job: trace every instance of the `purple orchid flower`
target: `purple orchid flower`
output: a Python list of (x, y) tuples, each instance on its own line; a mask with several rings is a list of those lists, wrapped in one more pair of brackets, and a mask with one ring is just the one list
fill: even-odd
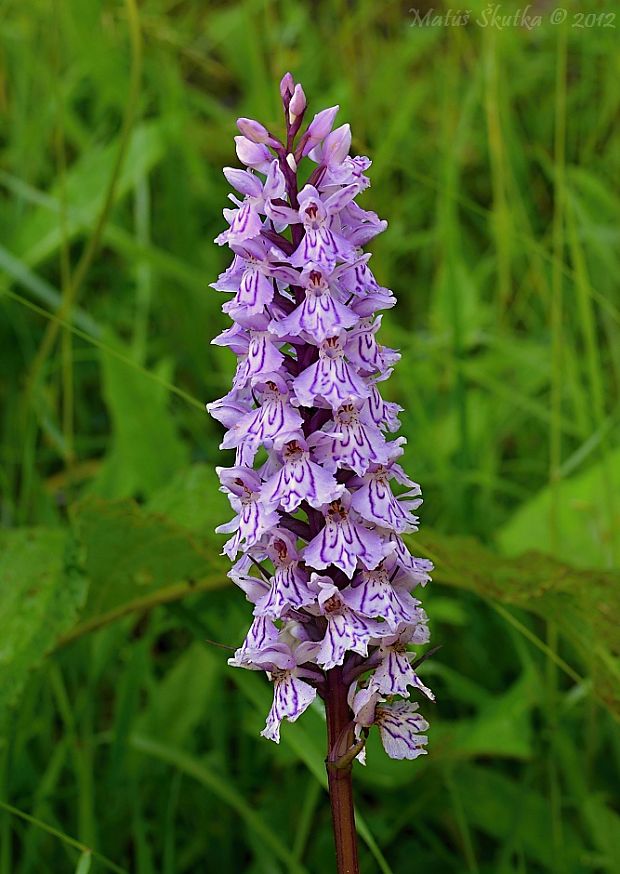
[(243, 244), (231, 243), (230, 247), (237, 256), (230, 267), (222, 273), (212, 287), (219, 291), (235, 292), (234, 298), (223, 306), (223, 311), (244, 324), (246, 319), (252, 324), (251, 317), (261, 314), (272, 303), (275, 294), (274, 279), (286, 284), (297, 281), (297, 273), (284, 263), (285, 254), (264, 238), (246, 239)]
[(299, 337), (317, 345), (330, 338), (337, 336), (343, 331), (356, 325), (359, 318), (355, 312), (339, 300), (337, 286), (339, 271), (335, 271), (330, 275), (319, 265), (312, 264), (305, 267), (301, 273), (301, 283), (305, 291), (305, 301), (287, 316), (279, 320), (275, 320), (270, 327), (280, 337)]
[(427, 753), (425, 746), (429, 738), (419, 733), (428, 730), (429, 724), (418, 712), (419, 705), (405, 700), (388, 703), (375, 692), (367, 688), (363, 688), (350, 697), (350, 705), (355, 717), (356, 729), (355, 733), (358, 738), (363, 730), (375, 724), (379, 730), (382, 743), (386, 752), (392, 759), (414, 759)]
[(313, 646), (306, 647), (306, 654), (313, 651), (314, 659), (325, 671), (342, 664), (347, 652), (354, 652), (366, 657), (370, 640), (379, 629), (380, 623), (363, 617), (351, 611), (344, 600), (340, 590), (334, 584), (331, 578), (313, 574), (311, 581), (317, 593), (318, 606), (317, 612), (325, 618), (327, 625), (324, 638)]
[[(399, 533), (417, 531), (419, 519), (412, 515), (412, 511), (418, 508), (422, 502), (420, 487), (409, 479), (397, 464), (392, 463), (388, 465), (374, 465), (362, 476), (349, 481), (349, 485), (358, 486), (351, 499), (351, 505), (362, 518), (378, 526), (392, 529)], [(411, 488), (399, 498), (395, 497), (389, 484), (391, 478)]]
[(271, 616), (276, 619), (280, 618), (292, 609), (299, 610), (316, 601), (316, 595), (309, 585), (309, 572), (303, 563), (295, 545), (295, 539), (289, 531), (277, 530), (271, 537), (266, 553), (273, 565), (273, 572), (266, 594), (256, 602), (255, 614)]
[(231, 168), (224, 168), (224, 174), (228, 182), (245, 197), (241, 202), (233, 195), (228, 195), (237, 208), (233, 210), (228, 209), (224, 210), (224, 216), (229, 222), (229, 229), (218, 236), (215, 241), (220, 245), (242, 243), (258, 236), (263, 228), (262, 214), (277, 220), (277, 213), (272, 201), (281, 198), (286, 192), (285, 177), (276, 159), (270, 164), (264, 184), (253, 172)]
[(301, 268), (312, 263), (331, 268), (339, 261), (354, 261), (355, 250), (351, 243), (342, 235), (332, 229), (335, 215), (358, 193), (357, 186), (353, 185), (347, 186), (324, 199), (314, 186), (307, 184), (298, 195), (299, 208), (298, 219), (304, 226), (304, 236), (298, 248), (292, 256), (290, 262), (293, 266)]
[(434, 701), (434, 696), (430, 689), (423, 684), (415, 672), (411, 664), (414, 654), (407, 649), (407, 645), (415, 638), (418, 643), (428, 642), (428, 632), (423, 611), (419, 611), (423, 617), (418, 628), (409, 626), (401, 632), (388, 637), (383, 637), (379, 643), (378, 654), (381, 660), (371, 677), (369, 684), (369, 688), (373, 689), (385, 696), (399, 696), (408, 697), (408, 687), (412, 686), (419, 690), (429, 698)]
[(318, 361), (303, 371), (294, 381), (294, 389), (301, 406), (312, 407), (317, 399), (321, 399), (334, 408), (338, 408), (351, 398), (364, 397), (368, 396), (369, 390), (345, 357), (342, 337), (337, 336), (329, 338), (322, 342), (318, 350)]
[(261, 536), (279, 522), (279, 517), (272, 507), (261, 500), (261, 480), (255, 472), (243, 467), (235, 467), (230, 469), (216, 468), (222, 484), (222, 489), (228, 493), (230, 504), (238, 513), (230, 522), (220, 526), (215, 530), (219, 533), (233, 533), (233, 537), (224, 545), (224, 551), (231, 559), (235, 557), (242, 545), (249, 547), (259, 542)]
[(349, 579), (353, 578), (359, 560), (367, 570), (371, 570), (378, 566), (392, 548), (376, 531), (368, 528), (350, 512), (347, 506), (350, 502), (350, 496), (346, 493), (341, 498), (332, 502), (326, 509), (324, 514), (325, 524), (304, 549), (304, 559), (309, 566), (319, 569), (323, 569), (333, 566), (340, 569)]
[(319, 509), (324, 505), (339, 498), (345, 487), (337, 483), (335, 477), (311, 459), (309, 447), (302, 434), (290, 434), (281, 448), (282, 466), (265, 484), (262, 493), (263, 500), (270, 504), (275, 504), (290, 513), (294, 512), (305, 499), (311, 507)]
[(282, 643), (265, 649), (256, 655), (254, 663), (256, 667), (267, 671), (273, 683), (273, 703), (266, 720), (266, 726), (260, 734), (279, 744), (281, 722), (285, 719), (293, 723), (310, 705), (317, 695), (317, 688), (302, 679), (304, 671), (298, 664), (296, 654), (287, 644)]
[(407, 587), (395, 585), (391, 579), (383, 561), (374, 570), (361, 569), (355, 576), (348, 587), (342, 591), (342, 596), (346, 604), (359, 615), (371, 618), (384, 618), (386, 627), (395, 632), (399, 627), (415, 624), (420, 621), (419, 610), (419, 602), (411, 596)]

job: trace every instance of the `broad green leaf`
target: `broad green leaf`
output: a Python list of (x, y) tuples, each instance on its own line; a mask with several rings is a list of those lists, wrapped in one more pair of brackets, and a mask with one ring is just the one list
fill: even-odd
[(290, 851), (282, 842), (277, 832), (270, 823), (260, 816), (235, 788), (231, 781), (218, 774), (212, 767), (179, 749), (169, 745), (160, 743), (154, 739), (136, 734), (131, 738), (131, 745), (137, 751), (166, 763), (196, 780), (212, 792), (224, 803), (231, 806), (237, 813), (246, 826), (254, 831), (269, 846), (276, 857), (287, 864), (287, 870), (296, 874), (303, 874), (308, 870), (294, 859)]
[(160, 514), (186, 528), (206, 536), (210, 535), (217, 526), (230, 518), (232, 513), (228, 500), (219, 490), (220, 484), (214, 469), (206, 464), (196, 464), (179, 472), (147, 502), (149, 511)]
[(532, 552), (512, 559), (499, 556), (472, 538), (450, 537), (426, 530), (407, 539), (412, 550), (432, 559), (435, 564), (434, 582), (469, 590), (493, 603), (518, 607), (555, 623), (566, 641), (578, 652), (584, 665), (592, 675), (596, 695), (616, 716), (620, 718), (620, 572), (586, 571), (563, 563), (549, 556)]
[(84, 550), (85, 569), (91, 582), (88, 599), (77, 626), (65, 637), (65, 641), (134, 612), (227, 584), (225, 569), (215, 544), (191, 532), (163, 516), (148, 512), (129, 500), (110, 502), (91, 497), (75, 507), (73, 513), (76, 538)]
[[(501, 531), (498, 538), (499, 545), (507, 555), (516, 555), (528, 549), (540, 550), (575, 566), (586, 568), (605, 568), (609, 566), (609, 544), (620, 528), (620, 449), (615, 449), (604, 462), (598, 462), (581, 474), (561, 480), (558, 486), (558, 517), (555, 523), (557, 534), (557, 542), (554, 547), (551, 538), (552, 495), (550, 487), (546, 487), (531, 500), (522, 505)], [(615, 519), (604, 512), (604, 494), (607, 487), (615, 497)]]
[[(452, 772), (467, 819), (472, 826), (502, 843), (508, 843), (525, 853), (527, 858), (553, 869), (553, 845), (550, 839), (551, 827), (551, 815), (547, 798), (522, 783), (480, 766), (464, 765)], [(564, 830), (566, 857), (574, 860), (579, 845), (577, 836), (573, 831)]]
[(618, 860), (620, 860), (620, 815), (609, 806), (601, 795), (597, 794), (586, 797), (584, 814), (590, 825), (595, 842), (605, 857), (609, 872), (617, 870)]
[(173, 666), (151, 692), (149, 704), (137, 721), (137, 730), (141, 733), (158, 739), (178, 748), (185, 747), (192, 734), (200, 725), (209, 719), (209, 702), (215, 678), (224, 659), (218, 659), (206, 648), (195, 642), (182, 653)]
[[(116, 140), (107, 146), (88, 149), (68, 171), (66, 179), (66, 201), (69, 208), (66, 231), (69, 239), (93, 224), (102, 206), (103, 193), (109, 180), (116, 157), (118, 145)], [(14, 238), (9, 247), (13, 253), (31, 267), (35, 266), (55, 252), (61, 244), (62, 230), (58, 215), (45, 204), (36, 208), (27, 219), (19, 223)], [(161, 159), (164, 153), (164, 137), (161, 124), (151, 123), (136, 127), (132, 134), (115, 191), (116, 200), (120, 200), (130, 189), (136, 180), (146, 175)]]
[(497, 756), (528, 759), (533, 753), (531, 714), (532, 707), (539, 700), (540, 691), (537, 687), (536, 675), (532, 672), (526, 672), (505, 694), (491, 697), (479, 710), (475, 717), (460, 719), (454, 726), (446, 730), (446, 737), (439, 736), (436, 741), (439, 753), (456, 757)]
[[(115, 356), (102, 352), (103, 392), (112, 421), (111, 447), (91, 489), (99, 496), (112, 499), (136, 495), (149, 496), (167, 483), (187, 463), (187, 449), (178, 437), (174, 420), (168, 408), (168, 393), (164, 387), (153, 380), (146, 379), (140, 371), (129, 368)], [(163, 378), (170, 379), (169, 366), (164, 364), (157, 369)]]
[(67, 543), (66, 532), (60, 529), (24, 529), (0, 531), (0, 621), (2, 628), (2, 643), (0, 647), (0, 728), (10, 707), (16, 704), (31, 669), (39, 664), (54, 645), (57, 638), (74, 624), (77, 613), (85, 598), (87, 583), (77, 563), (78, 556)]

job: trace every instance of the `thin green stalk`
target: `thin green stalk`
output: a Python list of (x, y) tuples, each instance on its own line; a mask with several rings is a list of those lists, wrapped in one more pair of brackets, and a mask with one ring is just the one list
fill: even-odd
[(129, 874), (128, 870), (121, 867), (105, 856), (82, 843), (82, 842), (66, 834), (35, 817), (34, 817), (15, 807), (0, 800), (0, 808), (9, 813), (29, 823), (55, 837), (63, 843), (80, 851), (82, 854), (89, 853), (105, 868), (118, 874)]
[(499, 322), (503, 322), (509, 306), (511, 293), (510, 240), (511, 235), (510, 216), (507, 203), (505, 169), (504, 146), (499, 110), (500, 104), (497, 47), (498, 36), (493, 28), (488, 28), (484, 30), (485, 50), (485, 102), (493, 197), (492, 223), (497, 259)]
[(468, 870), (472, 874), (479, 874), (479, 868), (476, 857), (471, 831), (468, 824), (458, 790), (452, 776), (450, 767), (444, 768), (444, 781), (449, 793), (459, 832), (461, 837), (463, 853)]
[[(152, 295), (152, 269), (147, 259), (139, 259), (136, 268), (136, 293), (133, 338), (133, 351), (137, 361), (142, 364), (146, 359), (146, 353), (149, 315)], [(150, 244), (150, 193), (148, 177), (141, 179), (136, 183), (134, 197), (134, 213), (135, 233), (138, 244), (146, 249)]]
[[(551, 277), (551, 334), (552, 338), (551, 391), (550, 465), (549, 470), (551, 493), (550, 534), (551, 549), (556, 552), (559, 541), (560, 488), (562, 453), (563, 345), (563, 277), (558, 265), (564, 261), (564, 215), (566, 198), (565, 183), (566, 83), (567, 33), (566, 27), (561, 27), (558, 32), (556, 71), (554, 159), (555, 176), (554, 187), (553, 240), (554, 259)], [(559, 778), (555, 739), (558, 728), (558, 679), (555, 661), (549, 658), (546, 668), (548, 748), (549, 746), (548, 767), (552, 837), (557, 873), (561, 874), (565, 869), (562, 809), (562, 792)], [(550, 651), (557, 654), (558, 648), (558, 632), (556, 623), (550, 619), (547, 624), (547, 644)]]
[(603, 367), (597, 341), (595, 321), (592, 302), (593, 296), (586, 260), (577, 231), (574, 210), (569, 202), (567, 206), (566, 217), (570, 248), (576, 276), (575, 285), (579, 310), (579, 321), (586, 347), (586, 363), (589, 381), (592, 416), (597, 431), (600, 435), (601, 492), (605, 503), (608, 523), (609, 537), (607, 544), (609, 551), (608, 559), (610, 567), (615, 566), (617, 557), (617, 533), (615, 524), (616, 512), (616, 500), (608, 458), (611, 447), (605, 414)]
[(204, 403), (195, 398), (188, 393), (139, 364), (131, 357), (65, 320), (60, 318), (58, 314), (52, 313), (37, 305), (11, 290), (5, 290), (3, 294), (18, 302), (32, 311), (48, 319), (59, 322), (74, 334), (99, 349), (123, 362), (179, 397), (202, 412), (204, 411)]
[[(60, 329), (64, 322), (70, 321), (71, 311), (98, 250), (114, 200), (118, 181), (129, 143), (130, 135), (137, 113), (141, 86), (142, 66), (142, 42), (138, 9), (135, 0), (125, 0), (129, 27), (131, 63), (128, 96), (120, 134), (120, 143), (101, 208), (92, 233), (64, 292), (57, 320), (49, 321), (37, 352), (29, 369), (22, 398), (22, 408), (21, 419), (25, 431), (31, 415), (34, 390), (56, 341)], [(29, 503), (29, 491), (23, 485), (20, 496), (20, 506), (23, 515)], [(29, 460), (24, 456), (24, 465)]]
[[(142, 41), (138, 9), (135, 0), (125, 0), (129, 29), (131, 66), (127, 101), (119, 138), (119, 147), (106, 190), (103, 203), (91, 235), (72, 275), (72, 279), (58, 314), (61, 320), (70, 319), (70, 312), (99, 248), (102, 237), (114, 200), (117, 186), (129, 143), (131, 133), (137, 113), (141, 86), (142, 66)], [(59, 323), (53, 322), (48, 325), (36, 356), (30, 370), (28, 385), (33, 386), (53, 347), (60, 327)]]
[(319, 782), (312, 776), (308, 782), (308, 786), (302, 807), (300, 813), (294, 840), (293, 845), (293, 853), (295, 858), (301, 863), (304, 853), (311, 830), (316, 810), (320, 799), (322, 795), (322, 788)]
[[(11, 848), (12, 844), (11, 835), (12, 830), (10, 817), (7, 814), (4, 802), (0, 801), (0, 808), (4, 811), (0, 818), (0, 874), (11, 874), (12, 870), (12, 855)], [(3, 795), (8, 794), (9, 764), (10, 754), (10, 735), (0, 751), (0, 791)]]
[[(59, 257), (61, 284), (61, 308), (64, 308), (69, 316), (71, 309), (69, 297), (72, 282), (67, 229), (66, 155), (64, 128), (64, 108), (62, 91), (59, 85), (62, 56), (60, 10), (58, 0), (54, 0), (55, 21), (56, 27), (55, 64), (57, 75), (52, 76), (57, 107), (57, 114), (54, 141), (59, 187), (59, 214), (60, 242)], [(70, 331), (64, 327), (61, 338), (62, 428), (65, 451), (65, 462), (69, 473), (74, 463), (74, 394), (73, 371), (73, 339)]]

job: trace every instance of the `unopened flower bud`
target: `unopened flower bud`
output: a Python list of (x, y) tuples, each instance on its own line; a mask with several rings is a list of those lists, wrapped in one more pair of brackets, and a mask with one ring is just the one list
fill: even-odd
[(289, 115), (290, 123), (293, 124), (296, 119), (305, 111), (307, 104), (305, 94), (301, 85), (297, 84), (290, 102), (289, 109)]
[(322, 163), (329, 165), (341, 163), (348, 154), (351, 144), (351, 133), (349, 124), (345, 124), (328, 134), (324, 141), (322, 151)]
[(291, 73), (287, 72), (283, 77), (280, 83), (280, 92), (282, 100), (287, 104), (289, 103), (295, 89), (295, 85), (293, 77)]
[(269, 132), (261, 123), (255, 120), (241, 117), (237, 121), (237, 126), (241, 134), (248, 138), (252, 142), (257, 144), (266, 143), (271, 139)]
[(322, 111), (315, 115), (306, 132), (306, 138), (303, 153), (305, 156), (311, 150), (330, 133), (337, 113), (339, 109), (338, 105)]
[(254, 143), (244, 136), (236, 136), (235, 140), (237, 156), (242, 163), (251, 168), (262, 170), (265, 165), (270, 163), (273, 158), (266, 145)]

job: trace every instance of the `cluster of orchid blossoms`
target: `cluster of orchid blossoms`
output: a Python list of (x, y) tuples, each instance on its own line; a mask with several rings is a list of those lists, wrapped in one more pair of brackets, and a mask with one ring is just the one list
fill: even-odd
[[(353, 743), (348, 752), (363, 760), (365, 739), (371, 726), (376, 725), (389, 756), (412, 759), (425, 752), (427, 723), (409, 699), (412, 690), (434, 697), (417, 675), (415, 656), (409, 646), (428, 643), (427, 616), (410, 590), (429, 581), (430, 562), (411, 556), (401, 536), (417, 530), (420, 489), (398, 464), (406, 438), (388, 439), (399, 427), (400, 406), (383, 400), (378, 387), (389, 377), (400, 354), (376, 342), (382, 311), (395, 305), (393, 293), (377, 283), (362, 247), (387, 226), (376, 214), (357, 205), (356, 199), (368, 186), (368, 157), (349, 157), (351, 134), (347, 123), (332, 130), (338, 106), (320, 111), (300, 136), (307, 98), (288, 73), (280, 83), (288, 136), (283, 143), (257, 121), (239, 118), (235, 152), (246, 169), (224, 168), (225, 177), (238, 194), (229, 194), (234, 207), (223, 211), (229, 226), (215, 241), (232, 249), (233, 262), (212, 287), (233, 295), (221, 307), (235, 323), (212, 341), (235, 352), (238, 359), (231, 392), (207, 408), (227, 430), (221, 448), (236, 450), (235, 466), (217, 471), (236, 516), (216, 531), (231, 535), (223, 550), (234, 564), (229, 575), (254, 606), (254, 618), (243, 644), (229, 661), (232, 666), (265, 671), (274, 685), (274, 698), (263, 735), (279, 743), (281, 720), (295, 721), (318, 695), (326, 697), (326, 673), (336, 668), (347, 689)], [(309, 166), (309, 179), (300, 189), (297, 168)]]

